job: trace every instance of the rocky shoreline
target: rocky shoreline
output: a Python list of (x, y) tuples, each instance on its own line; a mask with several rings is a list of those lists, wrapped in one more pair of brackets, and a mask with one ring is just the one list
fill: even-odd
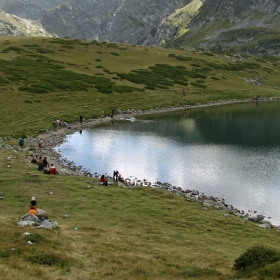
[[(25, 141), (37, 151), (29, 155), (40, 155), (48, 157), (49, 162), (54, 164), (59, 171), (62, 167), (65, 167), (69, 175), (78, 176), (85, 176), (94, 178), (98, 178), (101, 174), (95, 173), (93, 174), (87, 170), (85, 170), (80, 166), (76, 166), (75, 163), (61, 158), (60, 154), (54, 150), (54, 147), (64, 142), (67, 135), (69, 135), (84, 129), (93, 127), (107, 123), (113, 120), (123, 120), (132, 118), (141, 115), (148, 115), (181, 110), (192, 108), (223, 105), (228, 104), (246, 102), (256, 102), (255, 100), (249, 99), (243, 100), (231, 100), (222, 102), (203, 104), (198, 104), (194, 106), (187, 105), (187, 106), (163, 108), (157, 108), (145, 111), (129, 109), (125, 111), (118, 110), (112, 119), (111, 116), (105, 116), (101, 114), (100, 118), (90, 119), (85, 119), (81, 122), (77, 121), (76, 123), (71, 125), (71, 129), (69, 129), (62, 127), (55, 130), (47, 130), (42, 132), (37, 138), (27, 138)], [(225, 217), (230, 217), (230, 215), (236, 215), (246, 220), (250, 220), (256, 222), (259, 227), (266, 228), (271, 228), (272, 226), (265, 216), (256, 214), (256, 211), (247, 212), (235, 208), (227, 203), (222, 199), (211, 197), (213, 196), (208, 197), (196, 190), (188, 190), (177, 187), (165, 182), (165, 183), (158, 182), (152, 183), (147, 180), (136, 180), (126, 179), (123, 183), (119, 182), (119, 185), (128, 188), (132, 188), (144, 186), (148, 186), (156, 188), (160, 188), (184, 197), (189, 201), (198, 201), (202, 203), (201, 210), (207, 210), (210, 208), (215, 208), (225, 212)], [(264, 98), (257, 101), (279, 101), (279, 98)], [(38, 143), (42, 143), (43, 147), (42, 151), (38, 151)], [(108, 178), (112, 181), (112, 176)], [(280, 226), (278, 230), (280, 231)]]

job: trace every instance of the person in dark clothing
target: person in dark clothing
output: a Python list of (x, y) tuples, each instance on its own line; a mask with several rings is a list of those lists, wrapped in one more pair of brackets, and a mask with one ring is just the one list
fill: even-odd
[(43, 162), (42, 162), (44, 167), (49, 167), (49, 164), (46, 157), (44, 157)]
[(80, 115), (80, 120), (81, 124), (83, 120), (83, 116), (81, 115)]
[(57, 123), (55, 119), (53, 122), (53, 126), (56, 131), (57, 128)]
[(36, 158), (32, 157), (31, 161), (29, 162), (36, 164), (38, 164), (38, 162)]
[(113, 179), (116, 183), (118, 180), (118, 176), (119, 172), (116, 170), (114, 170), (113, 175)]
[(43, 163), (39, 163), (38, 166), (38, 170), (40, 171), (44, 170), (44, 166), (45, 167)]
[(20, 146), (23, 150), (24, 146), (24, 138), (20, 138), (19, 143)]
[(36, 210), (37, 208), (37, 203), (35, 197), (32, 197), (31, 200), (30, 205), (30, 209), (31, 207), (32, 205)]

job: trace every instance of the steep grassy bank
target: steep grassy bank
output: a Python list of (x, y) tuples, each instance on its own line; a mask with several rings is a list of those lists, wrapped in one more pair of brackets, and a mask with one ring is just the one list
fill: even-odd
[[(1, 279), (26, 279), (32, 277), (46, 279), (239, 279), (232, 269), (235, 259), (252, 246), (262, 244), (280, 250), (279, 233), (274, 229), (262, 229), (233, 215), (227, 217), (216, 209), (202, 210), (200, 204), (161, 190), (148, 188), (127, 189), (114, 186), (107, 188), (92, 184), (92, 179), (83, 176), (75, 177), (51, 176), (40, 173), (32, 163), (28, 163), (29, 147), (19, 151), (17, 137), (23, 135), (37, 135), (40, 129), (52, 129), (52, 121), (57, 117), (69, 122), (76, 122), (82, 113), (85, 119), (110, 114), (113, 109), (144, 109), (202, 103), (233, 99), (251, 98), (258, 94), (262, 97), (279, 97), (278, 81), (279, 73), (279, 61), (266, 58), (262, 60), (251, 57), (242, 58), (213, 56), (208, 53), (198, 53), (176, 50), (149, 48), (64, 39), (0, 38), (0, 101), (2, 116), (0, 124), (0, 191), (4, 197), (0, 202), (1, 239), (0, 254)], [(25, 214), (32, 196), (36, 197), (39, 207), (47, 211), (50, 219), (58, 222), (59, 228), (55, 230), (37, 229), (28, 227), (22, 228), (17, 225), (17, 218)], [(274, 279), (268, 268), (266, 279)], [(186, 95), (182, 95), (182, 86), (189, 90)], [(31, 232), (30, 236), (21, 235), (26, 231)], [(33, 241), (31, 245), (27, 244), (28, 240)], [(64, 213), (70, 216), (64, 219)]]

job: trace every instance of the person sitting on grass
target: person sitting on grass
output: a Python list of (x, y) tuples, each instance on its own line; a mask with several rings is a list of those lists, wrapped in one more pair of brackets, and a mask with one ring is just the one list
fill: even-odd
[(43, 162), (42, 157), (40, 155), (38, 159), (37, 160), (38, 165), (39, 164)]
[(65, 126), (67, 129), (71, 129), (71, 127), (69, 123), (65, 122), (64, 121)]
[(108, 183), (105, 177), (105, 175), (102, 175), (100, 178), (100, 184), (105, 185), (103, 186), (108, 186)]
[(60, 172), (58, 172), (53, 164), (52, 163), (49, 170), (50, 172), (50, 174), (56, 175)]
[(57, 127), (57, 123), (56, 120), (54, 120), (53, 125), (53, 126), (56, 131)]
[(62, 175), (69, 175), (65, 167), (63, 165), (62, 168), (60, 170), (59, 174)]
[(30, 206), (30, 208), (28, 210), (28, 214), (32, 214), (36, 216), (38, 215), (37, 208), (36, 210), (34, 206)]
[(38, 164), (37, 156), (35, 157), (33, 156), (30, 162), (36, 164)]
[(124, 179), (120, 173), (118, 175), (118, 181), (124, 182)]
[(44, 166), (45, 167), (49, 167), (49, 162), (48, 162), (46, 157), (45, 156), (42, 162)]
[(45, 167), (43, 163), (39, 163), (38, 165), (38, 169), (39, 171), (43, 171)]

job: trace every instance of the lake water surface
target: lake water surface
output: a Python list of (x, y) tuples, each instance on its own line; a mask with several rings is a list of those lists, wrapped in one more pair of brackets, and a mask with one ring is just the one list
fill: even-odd
[(255, 210), (260, 214), (271, 217), (270, 221), (276, 225), (280, 225), (280, 182), (280, 103), (276, 102), (245, 103), (187, 109), (186, 110), (150, 116), (144, 116), (116, 122), (97, 128), (83, 130), (81, 134), (77, 132), (67, 137), (66, 142), (56, 148), (62, 156), (92, 172), (112, 175), (113, 170), (117, 169), (126, 178), (147, 179), (152, 182), (158, 181), (165, 182), (184, 188), (198, 190), (206, 195), (225, 198), (226, 202), (241, 210)]

